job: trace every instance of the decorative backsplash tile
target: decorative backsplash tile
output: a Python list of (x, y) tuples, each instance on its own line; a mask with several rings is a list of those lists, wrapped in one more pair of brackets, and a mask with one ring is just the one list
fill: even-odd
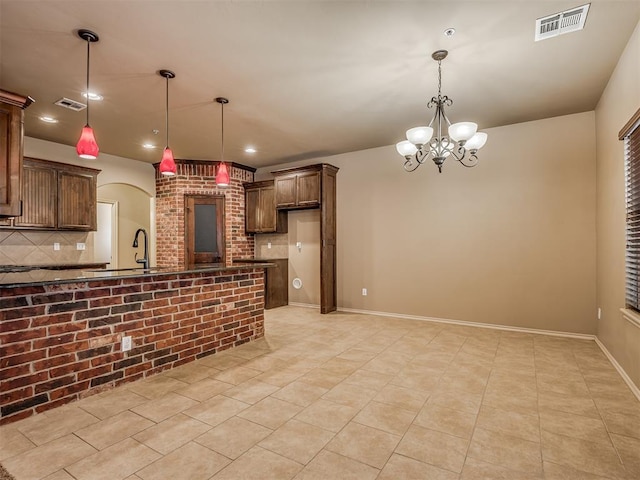
[(274, 258), (288, 258), (289, 256), (288, 234), (255, 234), (255, 258), (265, 259)]
[[(38, 231), (16, 231), (2, 230), (0, 234), (0, 265), (26, 265), (59, 264), (89, 263), (94, 261), (94, 238), (95, 232), (60, 232)], [(77, 243), (85, 243), (85, 250), (77, 250)], [(54, 243), (60, 243), (60, 250), (54, 250)]]

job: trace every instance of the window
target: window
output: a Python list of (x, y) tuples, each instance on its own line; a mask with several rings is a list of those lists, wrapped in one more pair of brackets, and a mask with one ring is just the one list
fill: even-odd
[(635, 114), (620, 132), (619, 139), (625, 141), (625, 168), (626, 192), (626, 307), (640, 312), (640, 109)]

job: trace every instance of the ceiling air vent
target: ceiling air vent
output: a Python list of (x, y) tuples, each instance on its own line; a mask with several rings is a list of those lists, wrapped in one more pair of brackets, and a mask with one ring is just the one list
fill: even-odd
[(53, 103), (56, 105), (76, 111), (80, 111), (86, 108), (86, 104), (81, 103), (64, 97)]
[(583, 29), (586, 19), (590, 4), (585, 5), (537, 19), (536, 24), (535, 41), (538, 41)]

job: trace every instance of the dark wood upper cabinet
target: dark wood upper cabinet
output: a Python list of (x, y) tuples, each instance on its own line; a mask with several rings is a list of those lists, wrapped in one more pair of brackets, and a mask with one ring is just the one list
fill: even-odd
[(276, 206), (279, 209), (289, 209), (316, 208), (320, 206), (321, 182), (321, 172), (316, 169), (308, 170), (306, 166), (301, 168), (290, 169), (273, 172), (275, 176)]
[(97, 201), (96, 197), (97, 177), (99, 170), (25, 157), (23, 163), (23, 169), (21, 182), (22, 186), (23, 208), (22, 215), (13, 218), (10, 224), (0, 226), (19, 229), (58, 230), (95, 231), (97, 227)]
[(60, 170), (57, 175), (58, 191), (58, 210), (57, 225), (59, 229), (66, 229), (95, 231), (97, 227), (96, 190), (96, 174), (90, 172), (68, 171)]
[(23, 210), (22, 215), (14, 219), (14, 226), (19, 227), (46, 228), (54, 229), (57, 225), (56, 221), (57, 193), (57, 180), (56, 170), (52, 169), (49, 165), (36, 162), (31, 162), (26, 158), (23, 167), (22, 179), (23, 203)]
[(274, 181), (270, 180), (245, 184), (245, 231), (248, 233), (286, 233), (288, 228), (287, 215), (285, 211), (277, 211), (276, 207), (275, 190)]
[(23, 155), (23, 135), (24, 109), (32, 103), (33, 99), (10, 92), (0, 90), (0, 218), (13, 217), (21, 214), (21, 179)]

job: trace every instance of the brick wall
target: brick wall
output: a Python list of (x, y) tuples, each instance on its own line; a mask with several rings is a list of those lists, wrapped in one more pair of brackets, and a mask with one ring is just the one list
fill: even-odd
[[(52, 285), (5, 288), (0, 288), (0, 424), (8, 423), (126, 382), (132, 381), (254, 339), (264, 336), (264, 273), (262, 269), (239, 268), (221, 272), (202, 272), (187, 274), (169, 274)], [(121, 352), (120, 341), (124, 335), (132, 335), (133, 347), (129, 352)]]
[(185, 206), (184, 195), (221, 195), (225, 197), (225, 229), (226, 265), (231, 265), (234, 259), (243, 258), (254, 258), (254, 235), (245, 235), (245, 200), (243, 182), (252, 182), (254, 177), (253, 170), (229, 163), (230, 183), (229, 187), (216, 187), (215, 180), (216, 162), (184, 160), (176, 160), (177, 174), (170, 177), (161, 175), (156, 165), (156, 260), (157, 266), (183, 266), (185, 257)]

